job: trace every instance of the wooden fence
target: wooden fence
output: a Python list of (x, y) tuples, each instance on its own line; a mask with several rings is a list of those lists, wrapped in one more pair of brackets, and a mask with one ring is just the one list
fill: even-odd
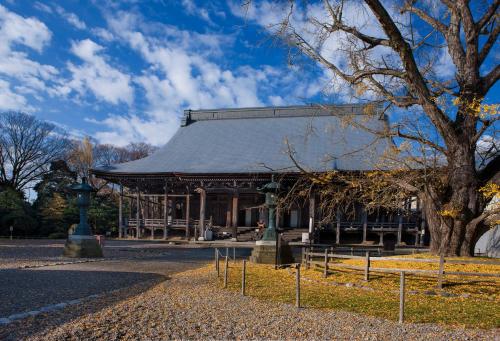
[[(369, 282), (370, 272), (395, 273), (399, 273), (404, 272), (408, 274), (424, 274), (437, 276), (437, 286), (441, 289), (446, 275), (455, 275), (467, 277), (471, 277), (476, 276), (483, 277), (500, 278), (500, 273), (467, 272), (459, 271), (445, 271), (445, 264), (467, 264), (490, 265), (495, 265), (500, 266), (500, 261), (493, 260), (489, 261), (479, 260), (466, 260), (448, 259), (442, 255), (439, 259), (424, 259), (392, 257), (371, 257), (369, 250), (364, 256), (360, 256), (336, 254), (326, 249), (322, 252), (316, 252), (304, 249), (302, 262), (308, 270), (312, 265), (322, 267), (326, 278), (332, 267), (364, 271), (364, 280)], [(373, 267), (371, 264), (372, 261), (391, 261), (413, 263), (432, 263), (439, 264), (439, 270), (408, 269), (394, 268)], [(364, 260), (364, 266), (337, 263), (332, 261), (336, 259), (355, 259)]]

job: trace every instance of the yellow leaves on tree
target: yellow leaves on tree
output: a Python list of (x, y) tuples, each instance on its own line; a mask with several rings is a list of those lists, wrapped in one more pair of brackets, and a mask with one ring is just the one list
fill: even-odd
[(486, 199), (491, 199), (496, 196), (500, 196), (500, 185), (499, 185), (495, 183), (489, 183), (487, 184), (479, 189), (479, 190), (483, 195)]
[(64, 211), (67, 207), (67, 203), (63, 196), (59, 193), (55, 192), (52, 197), (42, 209), (41, 214), (45, 219), (50, 220), (62, 220), (64, 217)]
[(475, 98), (470, 101), (461, 98), (457, 96), (452, 102), (454, 106), (460, 107), (464, 107), (466, 111), (473, 115), (484, 119), (485, 118), (494, 116), (499, 114), (499, 104), (482, 104), (483, 98)]

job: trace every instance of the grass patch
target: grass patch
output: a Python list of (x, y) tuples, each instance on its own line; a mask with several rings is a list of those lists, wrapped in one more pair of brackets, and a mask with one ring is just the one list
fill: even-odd
[[(449, 278), (444, 291), (458, 295), (454, 297), (430, 296), (422, 292), (429, 290), (440, 293), (436, 288), (436, 278), (408, 274), (406, 279), (407, 289), (405, 316), (405, 321), (420, 323), (435, 323), (472, 328), (500, 328), (500, 301), (498, 297), (500, 286), (498, 281), (482, 278)], [(380, 274), (372, 273), (369, 283), (364, 282), (362, 271), (333, 269), (334, 272), (325, 279), (320, 271), (313, 269), (306, 270), (302, 268), (301, 273), (304, 279), (301, 283), (301, 305), (306, 308), (334, 309), (354, 312), (394, 320), (398, 319), (399, 295), (399, 274)], [(295, 269), (274, 270), (273, 266), (247, 263), (247, 273), (246, 292), (248, 296), (270, 301), (295, 304)], [(241, 287), (242, 262), (229, 262), (228, 290), (239, 291)], [(408, 263), (400, 262), (403, 264), (376, 264), (371, 266), (411, 268), (427, 268), (436, 264)], [(483, 265), (459, 265), (461, 271), (471, 271), (471, 267), (483, 267)], [(223, 284), (223, 271), (217, 283), (221, 288)], [(355, 287), (345, 287), (344, 283), (352, 283)], [(213, 271), (213, 265), (207, 267), (207, 271)], [(344, 262), (354, 264), (352, 259)], [(486, 272), (484, 268), (476, 271)], [(221, 261), (221, 271), (224, 266)], [(417, 292), (409, 295), (410, 291)]]

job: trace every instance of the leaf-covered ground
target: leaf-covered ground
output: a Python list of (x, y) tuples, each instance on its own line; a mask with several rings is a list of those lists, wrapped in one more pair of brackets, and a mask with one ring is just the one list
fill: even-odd
[[(482, 328), (500, 328), (500, 280), (477, 277), (459, 278), (455, 276), (448, 276), (443, 290), (436, 289), (437, 281), (435, 277), (418, 275), (407, 275), (406, 279), (407, 293), (406, 297), (405, 320), (419, 323), (428, 322), (467, 327)], [(355, 312), (363, 314), (397, 320), (399, 304), (399, 274), (391, 274), (371, 273), (370, 282), (365, 282), (362, 271), (333, 268), (326, 280), (321, 269), (307, 269), (301, 268), (301, 304), (306, 307), (317, 308), (328, 308)], [(247, 263), (247, 295), (261, 299), (289, 303), (295, 303), (295, 270), (287, 269), (276, 270), (271, 266)], [(405, 268), (432, 269), (438, 266), (434, 264), (381, 261), (372, 263), (372, 266)], [(242, 262), (230, 263), (228, 290), (240, 290)], [(460, 271), (498, 272), (498, 266), (490, 265), (447, 265), (446, 269)], [(348, 260), (344, 263), (362, 265), (363, 261)], [(222, 271), (218, 283), (222, 285)]]
[[(38, 316), (30, 322), (44, 325), (37, 333), (21, 338), (28, 340), (172, 340), (213, 340), (291, 340), (490, 340), (499, 339), (499, 330), (466, 329), (430, 324), (399, 323), (383, 318), (379, 318), (332, 309), (298, 309), (290, 304), (278, 303), (270, 300), (288, 301), (294, 289), (289, 278), (294, 277), (286, 270), (275, 271), (265, 266), (249, 266), (250, 276), (254, 276), (254, 284), (249, 286), (251, 295), (272, 299), (268, 300), (242, 296), (238, 291), (238, 264), (231, 264), (230, 271), (231, 275), (230, 290), (223, 290), (215, 276), (213, 265), (173, 275), (170, 279), (134, 297), (129, 296), (110, 306), (72, 319), (65, 323), (54, 322), (53, 315)], [(355, 297), (350, 297), (346, 290), (341, 298), (331, 300), (332, 293), (323, 290), (321, 295), (306, 294), (306, 298), (319, 301), (343, 302), (342, 310), (354, 310), (361, 302)], [(18, 335), (28, 327), (25, 320), (11, 325), (7, 340), (16, 338), (12, 335)], [(377, 309), (378, 302), (371, 296), (365, 298), (365, 304), (372, 304), (371, 309)], [(347, 306), (347, 302), (351, 302), (353, 306)], [(339, 296), (341, 292), (333, 292)]]

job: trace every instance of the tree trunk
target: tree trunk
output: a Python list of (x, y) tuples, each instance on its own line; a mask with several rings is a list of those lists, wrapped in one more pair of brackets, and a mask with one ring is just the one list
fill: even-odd
[(430, 248), (432, 254), (442, 254), (450, 256), (473, 256), (475, 244), (480, 235), (479, 231), (483, 226), (480, 217), (484, 209), (480, 199), (479, 187), (474, 166), (474, 152), (467, 146), (455, 146), (456, 151), (448, 160), (448, 175), (444, 188), (439, 188), (434, 184), (430, 184), (423, 196), (424, 208), (431, 238)]

